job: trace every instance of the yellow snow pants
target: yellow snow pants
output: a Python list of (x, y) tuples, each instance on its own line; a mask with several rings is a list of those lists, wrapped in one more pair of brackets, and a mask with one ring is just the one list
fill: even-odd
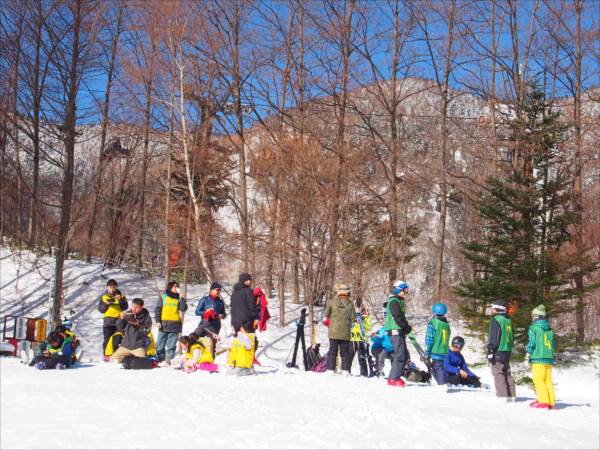
[(555, 406), (555, 395), (552, 377), (552, 365), (534, 363), (531, 364), (532, 372), (532, 376), (535, 388), (537, 399), (538, 402)]

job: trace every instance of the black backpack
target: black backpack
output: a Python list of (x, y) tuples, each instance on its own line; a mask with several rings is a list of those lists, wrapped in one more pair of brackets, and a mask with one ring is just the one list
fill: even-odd
[(306, 354), (307, 360), (307, 365), (310, 371), (322, 358), (319, 350), (320, 346), (319, 342), (313, 346), (310, 346), (307, 350)]
[(143, 357), (130, 356), (124, 357), (122, 364), (125, 369), (140, 370), (144, 370), (151, 369), (157, 367), (156, 362), (152, 359), (150, 359)]

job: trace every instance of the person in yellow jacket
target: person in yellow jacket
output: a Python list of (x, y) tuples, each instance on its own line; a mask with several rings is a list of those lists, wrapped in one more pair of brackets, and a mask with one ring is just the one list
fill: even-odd
[(172, 359), (171, 366), (177, 369), (182, 369), (188, 372), (199, 370), (215, 371), (216, 367), (213, 363), (213, 358), (210, 338), (206, 337), (201, 338), (193, 333), (188, 336), (183, 336), (179, 338), (179, 354)]
[(185, 298), (180, 295), (179, 284), (175, 281), (169, 282), (165, 291), (161, 296), (155, 309), (155, 320), (158, 326), (158, 334), (156, 347), (157, 353), (157, 358), (161, 366), (168, 366), (175, 355), (176, 348), (179, 336), (182, 330), (182, 326), (184, 314), (188, 307)]
[(357, 355), (360, 369), (360, 374), (365, 377), (374, 376), (374, 365), (369, 353), (368, 341), (367, 340), (370, 335), (372, 327), (371, 319), (366, 306), (362, 299), (358, 298), (355, 303), (358, 310), (355, 315), (355, 319), (351, 330), (352, 360), (356, 354)]
[(120, 316), (121, 312), (128, 310), (128, 303), (126, 298), (118, 288), (118, 284), (116, 280), (110, 278), (107, 283), (107, 291), (101, 295), (98, 301), (98, 311), (103, 314), (103, 352), (106, 360), (107, 360), (106, 349), (108, 342), (111, 337), (117, 330), (116, 323)]
[(248, 324), (241, 325), (237, 334), (233, 339), (228, 358), (229, 372), (231, 374), (241, 376), (250, 375), (254, 373), (253, 365), (255, 348), (255, 341), (253, 333), (248, 333), (246, 329), (253, 329), (252, 324), (248, 322)]

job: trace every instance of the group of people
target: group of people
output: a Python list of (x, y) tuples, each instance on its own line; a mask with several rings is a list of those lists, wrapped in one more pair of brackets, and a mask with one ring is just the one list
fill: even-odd
[[(384, 304), (384, 325), (375, 332), (371, 332), (371, 320), (364, 304), (359, 299), (354, 306), (350, 298), (349, 286), (341, 284), (336, 286), (336, 295), (325, 307), (323, 323), (327, 326), (330, 344), (327, 356), (327, 371), (331, 374), (335, 373), (339, 353), (341, 360), (341, 374), (349, 376), (354, 355), (358, 354), (360, 371), (363, 376), (384, 376), (383, 369), (386, 357), (391, 359), (391, 368), (387, 378), (388, 386), (405, 387), (405, 379), (412, 381), (427, 381), (424, 373), (411, 361), (406, 339), (412, 342), (417, 350), (423, 352), (422, 357), (435, 381), (440, 385), (450, 384), (481, 387), (480, 379), (470, 370), (461, 351), (466, 343), (462, 336), (451, 337), (451, 330), (447, 317), (448, 308), (442, 301), (432, 306), (433, 316), (427, 326), (424, 351), (419, 345), (405, 314), (409, 288), (406, 282), (399, 280), (394, 283), (392, 292)], [(552, 409), (556, 404), (551, 370), (555, 360), (555, 342), (554, 335), (546, 319), (545, 305), (540, 305), (532, 311), (532, 322), (529, 329), (526, 360), (531, 366), (537, 399), (529, 405), (535, 408)], [(488, 337), (487, 358), (490, 364), (497, 396), (511, 402), (516, 398), (515, 382), (510, 370), (510, 360), (514, 345), (514, 334), (506, 300), (499, 299), (491, 305), (491, 318)], [(371, 341), (370, 350), (376, 361), (371, 363), (367, 338)], [(367, 369), (367, 361), (374, 366), (372, 374)]]
[[(107, 288), (98, 301), (98, 309), (103, 315), (103, 352), (105, 361), (123, 362), (124, 358), (153, 358), (158, 366), (164, 367), (171, 366), (189, 371), (198, 369), (213, 372), (218, 370), (214, 363), (216, 345), (218, 341), (223, 319), (227, 316), (225, 304), (221, 296), (222, 285), (218, 282), (213, 282), (210, 286), (209, 293), (198, 302), (195, 314), (201, 318), (194, 332), (182, 337), (184, 315), (188, 308), (187, 300), (181, 295), (179, 284), (175, 281), (169, 282), (165, 290), (161, 295), (154, 310), (154, 317), (158, 330), (156, 343), (152, 334), (152, 318), (150, 313), (144, 306), (144, 299), (134, 298), (130, 309), (126, 296), (119, 290), (117, 281), (111, 278), (107, 283)], [(260, 287), (252, 288), (253, 278), (250, 274), (242, 273), (232, 293), (230, 308), (234, 338), (230, 349), (229, 364), (234, 371), (244, 374), (244, 369), (250, 370), (255, 361), (254, 354), (257, 343), (254, 333), (255, 329), (265, 330), (269, 315), (266, 296)], [(249, 339), (253, 342), (251, 346), (246, 343)]]
[[(428, 381), (431, 375), (439, 385), (449, 384), (481, 387), (480, 379), (469, 368), (461, 352), (466, 342), (461, 336), (452, 336), (447, 317), (448, 307), (440, 301), (432, 306), (433, 316), (427, 326), (424, 351), (418, 344), (406, 316), (406, 304), (409, 288), (405, 281), (396, 281), (384, 305), (384, 325), (372, 332), (372, 321), (366, 306), (359, 298), (354, 305), (350, 298), (350, 288), (344, 284), (336, 284), (335, 295), (325, 306), (323, 324), (328, 327), (329, 347), (326, 362), (327, 372), (334, 375), (340, 355), (342, 375), (350, 375), (353, 359), (357, 355), (361, 376), (382, 376), (386, 358), (391, 359), (391, 368), (387, 377), (388, 386), (405, 387), (405, 381)], [(219, 370), (214, 363), (216, 346), (226, 310), (221, 294), (222, 284), (213, 282), (207, 295), (200, 300), (194, 313), (201, 319), (194, 332), (186, 336), (181, 336), (184, 315), (188, 307), (176, 281), (170, 281), (156, 304), (154, 315), (158, 330), (156, 343), (152, 334), (152, 317), (141, 298), (133, 298), (130, 308), (127, 298), (120, 291), (115, 279), (107, 281), (107, 290), (98, 299), (98, 309), (103, 315), (103, 352), (106, 360), (121, 362), (128, 358), (154, 361), (155, 365), (170, 366), (188, 371), (201, 370), (214, 372)], [(266, 296), (260, 287), (252, 288), (253, 277), (242, 272), (231, 296), (230, 308), (233, 336), (227, 361), (231, 371), (240, 375), (253, 373), (257, 345), (256, 330), (265, 331), (269, 315)], [(537, 398), (532, 407), (550, 409), (556, 404), (551, 372), (555, 357), (555, 338), (546, 318), (545, 306), (541, 305), (533, 310), (527, 345), (527, 361), (531, 366)], [(500, 299), (492, 303), (487, 352), (497, 396), (513, 402), (516, 396), (515, 383), (509, 366), (514, 344), (514, 336), (507, 301)], [(66, 368), (74, 362), (78, 341), (66, 321), (57, 327), (37, 349), (32, 364), (41, 369)], [(411, 359), (407, 346), (407, 339), (413, 343), (429, 370), (421, 372)]]

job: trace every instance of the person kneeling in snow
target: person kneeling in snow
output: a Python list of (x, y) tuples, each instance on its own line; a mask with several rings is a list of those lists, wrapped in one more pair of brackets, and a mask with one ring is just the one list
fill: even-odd
[(233, 340), (228, 359), (228, 364), (230, 368), (228, 373), (240, 376), (250, 375), (254, 373), (253, 365), (255, 346), (254, 334), (246, 331), (247, 329), (253, 329), (253, 325), (249, 323), (240, 326), (240, 328)]
[(207, 337), (200, 338), (193, 333), (188, 336), (182, 336), (179, 340), (179, 354), (172, 360), (171, 367), (183, 370), (187, 372), (192, 372), (198, 370), (205, 370), (211, 372), (218, 371), (218, 367), (212, 362), (214, 361), (211, 349), (211, 339)]
[(149, 311), (143, 307), (144, 301), (140, 297), (133, 300), (131, 309), (120, 313), (120, 317), (116, 323), (118, 330), (123, 332), (121, 344), (111, 357), (113, 362), (121, 363), (125, 357), (131, 355), (142, 358), (146, 357), (146, 349), (148, 337), (148, 333), (152, 326), (152, 321)]
[(465, 385), (478, 388), (481, 387), (481, 383), (478, 377), (471, 371), (466, 363), (461, 351), (465, 343), (464, 339), (460, 336), (455, 336), (451, 342), (451, 346), (444, 361), (444, 367), (448, 375), (448, 384), (455, 385)]
[(52, 331), (48, 336), (45, 342), (40, 345), (36, 351), (36, 355), (32, 363), (36, 368), (41, 370), (46, 369), (64, 369), (70, 366), (72, 362), (73, 348), (71, 341), (68, 339), (63, 340), (58, 332)]

